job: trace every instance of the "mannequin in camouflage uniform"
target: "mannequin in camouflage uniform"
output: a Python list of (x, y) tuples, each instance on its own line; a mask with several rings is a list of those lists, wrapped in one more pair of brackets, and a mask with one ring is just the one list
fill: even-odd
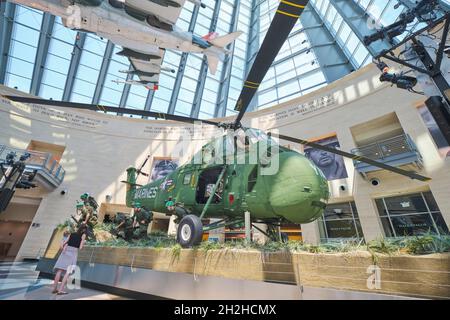
[(87, 226), (87, 239), (94, 239), (95, 237), (93, 230), (94, 226), (98, 223), (97, 217), (97, 213), (94, 207), (92, 207), (89, 201), (89, 194), (85, 193), (80, 196), (80, 198), (84, 203), (77, 203), (77, 212), (80, 216), (78, 220), (78, 226), (82, 223)]
[(115, 217), (114, 222), (116, 226), (113, 230), (112, 232), (116, 237), (121, 238), (127, 241), (131, 241), (133, 237), (134, 223), (134, 219), (131, 217), (123, 213), (118, 212)]
[(142, 207), (140, 202), (135, 202), (133, 206), (134, 208), (134, 229), (135, 227), (134, 234), (134, 238), (139, 239), (141, 239), (147, 237), (147, 233), (148, 227), (150, 223), (152, 220), (153, 216), (152, 212), (147, 210), (143, 207)]

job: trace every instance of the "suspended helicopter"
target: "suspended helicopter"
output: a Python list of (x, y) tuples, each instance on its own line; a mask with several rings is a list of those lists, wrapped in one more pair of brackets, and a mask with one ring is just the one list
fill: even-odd
[[(302, 154), (279, 145), (273, 140), (276, 138), (308, 146), (353, 159), (421, 181), (428, 181), (430, 178), (367, 158), (305, 140), (274, 133), (266, 133), (257, 129), (243, 127), (241, 121), (258, 87), (308, 2), (307, 0), (282, 0), (277, 10), (252, 67), (247, 77), (235, 108), (239, 113), (233, 122), (225, 123), (141, 110), (31, 98), (6, 96), (6, 98), (20, 102), (120, 113), (192, 123), (199, 122), (222, 129), (223, 135), (207, 144), (186, 164), (179, 167), (167, 176), (143, 186), (137, 184), (137, 178), (146, 162), (139, 169), (130, 167), (127, 171), (127, 187), (126, 204), (131, 207), (134, 201), (138, 200), (145, 208), (170, 215), (176, 215), (178, 224), (177, 241), (184, 247), (190, 247), (200, 242), (204, 231), (243, 223), (246, 210), (250, 212), (253, 222), (261, 222), (269, 225), (269, 231), (282, 222), (301, 223), (312, 222), (321, 216), (326, 206), (330, 194), (327, 180), (321, 171), (308, 159)], [(205, 218), (221, 218), (217, 222), (205, 225), (201, 221)], [(265, 170), (276, 162), (277, 170), (271, 174), (264, 174)]]
[[(175, 26), (186, 0), (11, 0), (7, 1), (43, 11), (62, 18), (63, 25), (68, 28), (94, 34), (107, 39), (124, 49), (116, 54), (129, 58), (131, 68), (122, 72), (127, 73), (127, 78), (124, 82), (133, 85), (142, 85), (151, 90), (157, 90), (161, 71), (177, 72), (173, 69), (161, 66), (166, 49), (203, 54), (207, 57), (208, 65), (211, 75), (216, 73), (218, 63), (224, 59), (229, 52), (225, 48), (243, 33), (239, 31), (222, 36), (215, 33), (209, 33), (201, 38), (191, 32), (181, 30)], [(187, 0), (198, 7), (207, 7), (199, 0)], [(133, 76), (137, 76), (140, 80), (133, 80)]]

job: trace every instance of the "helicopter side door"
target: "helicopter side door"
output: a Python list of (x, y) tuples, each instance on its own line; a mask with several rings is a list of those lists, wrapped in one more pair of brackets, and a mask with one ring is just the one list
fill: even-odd
[(196, 211), (201, 212), (211, 196), (213, 198), (210, 203), (208, 211), (207, 216), (219, 216), (223, 215), (224, 211), (224, 201), (223, 197), (224, 193), (224, 186), (226, 175), (222, 178), (214, 194), (212, 192), (217, 181), (224, 166), (214, 166), (198, 170), (198, 179), (195, 193)]
[(182, 204), (187, 210), (192, 210), (196, 203), (195, 201), (197, 178), (198, 180), (198, 173), (195, 166), (188, 166), (179, 171), (177, 179), (177, 186), (175, 192), (174, 198), (176, 202)]

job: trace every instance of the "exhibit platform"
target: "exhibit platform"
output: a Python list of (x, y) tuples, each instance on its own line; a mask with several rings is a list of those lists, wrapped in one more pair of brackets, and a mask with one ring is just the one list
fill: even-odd
[[(145, 297), (168, 299), (342, 299), (406, 299), (417, 298), (450, 299), (450, 254), (436, 254), (421, 256), (400, 255), (396, 256), (378, 255), (374, 256), (365, 251), (335, 254), (313, 253), (269, 252), (234, 250), (164, 249), (125, 247), (103, 247), (87, 246), (80, 252), (78, 262), (81, 280), (88, 284), (102, 286), (105, 291), (110, 288), (114, 294), (114, 289), (135, 294), (140, 293)], [(45, 274), (51, 274), (55, 261), (56, 251), (49, 251), (40, 259), (37, 270)]]

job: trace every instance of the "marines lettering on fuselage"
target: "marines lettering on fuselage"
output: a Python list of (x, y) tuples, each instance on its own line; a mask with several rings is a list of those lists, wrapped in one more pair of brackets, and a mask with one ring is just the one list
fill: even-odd
[(135, 194), (135, 198), (138, 199), (143, 199), (147, 198), (152, 199), (156, 197), (158, 187), (152, 187), (150, 188), (145, 188), (137, 189)]

